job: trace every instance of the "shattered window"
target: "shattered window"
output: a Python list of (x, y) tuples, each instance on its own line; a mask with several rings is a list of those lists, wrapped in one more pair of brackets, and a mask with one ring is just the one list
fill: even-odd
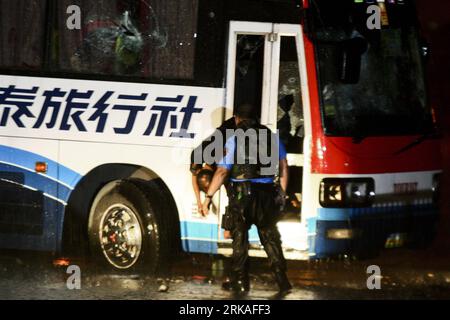
[(39, 0), (0, 0), (0, 68), (5, 68), (27, 70), (40, 69), (44, 61), (45, 37), (45, 13), (47, 1)]
[(303, 112), (300, 77), (298, 58), (295, 40), (294, 36), (281, 36), (280, 61), (278, 95), (277, 126), (280, 136), (287, 149), (288, 153), (302, 153), (302, 142), (304, 135), (304, 123)]
[[(59, 71), (89, 74), (106, 74), (143, 77), (155, 79), (193, 79), (194, 66), (198, 0), (118, 0), (114, 1), (110, 0), (93, 1), (87, 0), (61, 0), (57, 2), (58, 33), (54, 60)], [(66, 26), (66, 8), (71, 5), (78, 5), (81, 10), (82, 21), (81, 30), (69, 30)]]
[(399, 134), (422, 133), (430, 129), (431, 119), (425, 100), (426, 93), (418, 38), (417, 33), (413, 28), (404, 28), (400, 29), (387, 29), (366, 35), (369, 47), (362, 57), (361, 66), (361, 74), (359, 82), (355, 84), (346, 84), (339, 81), (336, 66), (339, 62), (340, 47), (332, 44), (318, 44), (319, 68), (321, 79), (321, 90), (323, 97), (325, 124), (328, 132), (339, 135), (365, 136), (389, 134)]
[[(316, 43), (323, 123), (325, 131), (328, 135), (353, 137), (357, 140), (372, 136), (379, 136), (421, 134), (429, 132), (433, 129), (431, 110), (427, 104), (424, 71), (424, 62), (419, 31), (413, 2), (406, 2), (399, 6), (394, 3), (386, 3), (385, 22), (381, 29), (368, 30), (366, 8), (371, 4), (347, 1), (342, 4), (336, 1), (314, 0), (312, 39)], [(349, 58), (346, 42), (356, 40), (364, 42), (367, 47), (355, 58)], [(356, 82), (343, 81), (343, 71), (350, 69), (357, 69), (359, 76)], [(355, 63), (356, 67), (351, 68), (349, 62)]]

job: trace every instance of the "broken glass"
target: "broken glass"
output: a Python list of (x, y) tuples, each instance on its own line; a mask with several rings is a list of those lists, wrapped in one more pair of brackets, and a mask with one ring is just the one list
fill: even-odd
[[(192, 79), (195, 53), (197, 14), (197, 0), (192, 1), (134, 0), (103, 0), (94, 2), (85, 0), (63, 0), (58, 2), (58, 37), (56, 41), (56, 64), (59, 70), (71, 72), (136, 76), (163, 79)], [(76, 4), (81, 8), (82, 22), (81, 30), (70, 30), (66, 27), (65, 12), (67, 6)]]

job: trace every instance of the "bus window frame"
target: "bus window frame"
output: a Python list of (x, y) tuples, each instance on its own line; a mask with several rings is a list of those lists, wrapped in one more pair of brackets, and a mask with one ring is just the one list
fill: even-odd
[(55, 4), (57, 0), (48, 0), (45, 47), (43, 66), (41, 70), (21, 70), (17, 68), (0, 68), (0, 75), (43, 77), (65, 79), (122, 82), (201, 87), (224, 88), (226, 84), (228, 25), (231, 20), (243, 20), (243, 14), (246, 21), (294, 24), (300, 24), (302, 5), (293, 0), (266, 0), (262, 1), (232, 0), (221, 1), (213, 0), (199, 0), (197, 19), (197, 42), (194, 57), (194, 73), (192, 79), (168, 79), (132, 76), (89, 74), (50, 70), (51, 61), (50, 56), (52, 48), (49, 40), (51, 36), (51, 29), (55, 22)]
[[(45, 12), (44, 22), (43, 59), (40, 69), (5, 68), (0, 66), (0, 75), (39, 77), (44, 77), (60, 79), (67, 79), (120, 82), (157, 84), (168, 85), (205, 87), (223, 87), (224, 71), (224, 59), (225, 53), (223, 48), (220, 55), (214, 59), (210, 59), (209, 51), (208, 47), (214, 47), (218, 53), (221, 47), (225, 48), (225, 40), (226, 25), (223, 21), (223, 14), (219, 18), (217, 24), (221, 28), (215, 28), (213, 33), (208, 26), (210, 18), (206, 12), (209, 11), (205, 1), (199, 0), (199, 4), (197, 10), (197, 28), (196, 32), (197, 36), (193, 61), (194, 65), (193, 76), (191, 79), (181, 79), (149, 77), (130, 75), (105, 74), (62, 71), (58, 71), (51, 67), (54, 62), (51, 57), (53, 43), (52, 38), (52, 29), (57, 28), (56, 11), (56, 0), (47, 0)], [(205, 45), (200, 42), (205, 40)], [(212, 67), (215, 72), (210, 72)]]

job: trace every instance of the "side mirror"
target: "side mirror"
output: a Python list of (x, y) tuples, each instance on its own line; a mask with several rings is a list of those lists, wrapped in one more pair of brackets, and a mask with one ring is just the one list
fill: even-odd
[(368, 49), (368, 44), (366, 40), (362, 37), (356, 37), (346, 40), (342, 43), (342, 60), (340, 74), (340, 79), (343, 83), (350, 84), (355, 84), (359, 82), (360, 77), (362, 56)]

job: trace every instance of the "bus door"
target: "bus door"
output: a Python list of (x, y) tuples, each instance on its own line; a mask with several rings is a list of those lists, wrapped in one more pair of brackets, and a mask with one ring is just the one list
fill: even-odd
[[(306, 87), (306, 65), (304, 61), (304, 54), (302, 29), (300, 25), (277, 24), (254, 22), (243, 22), (231, 21), (230, 26), (228, 44), (228, 63), (226, 96), (227, 118), (232, 117), (233, 107), (245, 103), (251, 103), (258, 108), (258, 114), (262, 124), (274, 131), (278, 130), (281, 141), (285, 144), (288, 154), (288, 161), (290, 168), (290, 180), (287, 192), (289, 196), (282, 218), (278, 225), (282, 238), (286, 257), (294, 259), (307, 258), (307, 235), (306, 226), (301, 216), (302, 208), (302, 191), (304, 167), (303, 142), (305, 135), (305, 109), (309, 105)], [(264, 255), (255, 226), (250, 231), (251, 255), (256, 256)], [(219, 253), (230, 254), (231, 240), (223, 239), (223, 232), (219, 229)], [(221, 211), (224, 212), (227, 201), (221, 201)], [(225, 191), (222, 189), (220, 199), (227, 199)]]

